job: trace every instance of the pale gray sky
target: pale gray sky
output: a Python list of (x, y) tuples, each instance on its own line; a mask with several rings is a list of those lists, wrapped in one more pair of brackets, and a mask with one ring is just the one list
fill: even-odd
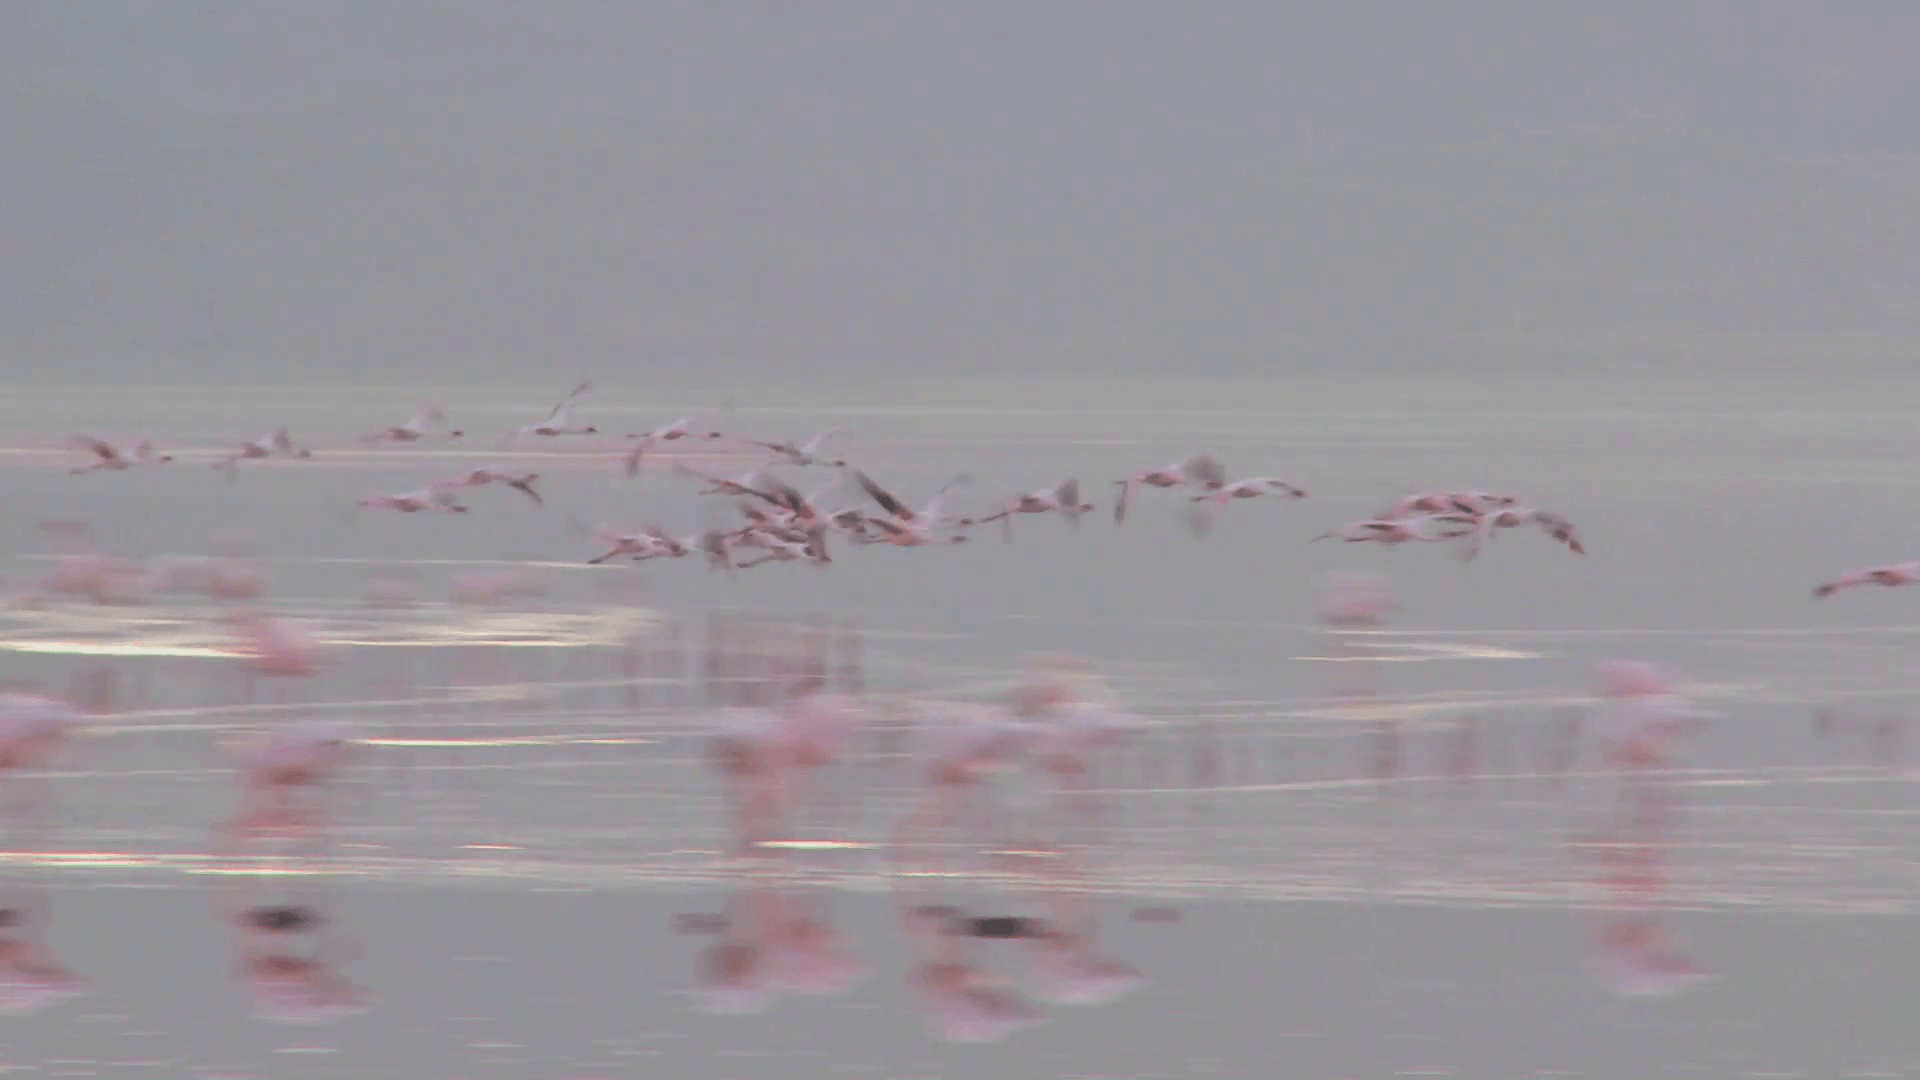
[(619, 383), (693, 385), (773, 370), (792, 380), (989, 370), (1254, 372), (1275, 364), (1423, 364), (1481, 354), (1487, 330), (1582, 334), (1659, 321), (1721, 332), (1920, 330), (1913, 167), (1862, 155), (1920, 150), (1906, 110), (1920, 84), (1905, 48), (1920, 29), (1920, 9), (1787, 3), (1278, 5), (1264, 0), (921, 3), (871, 0), (824, 3), (184, 0), (39, 1), (0, 6), (0, 129), (10, 150), (0, 200), (0, 363), (29, 378), (313, 381), (337, 376), (538, 380), (553, 368)]

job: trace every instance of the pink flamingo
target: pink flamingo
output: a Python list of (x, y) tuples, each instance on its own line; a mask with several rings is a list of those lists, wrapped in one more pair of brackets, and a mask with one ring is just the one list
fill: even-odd
[(1226, 485), (1225, 467), (1213, 455), (1202, 453), (1157, 469), (1147, 470), (1113, 482), (1120, 490), (1114, 507), (1114, 519), (1116, 526), (1123, 523), (1131, 496), (1137, 487), (1170, 488), (1184, 486), (1199, 488), (1204, 492), (1218, 491)]
[(450, 430), (447, 415), (441, 407), (431, 404), (424, 406), (411, 418), (403, 424), (381, 428), (361, 437), (361, 442), (414, 442), (430, 434), (439, 433), (449, 438), (463, 437), (462, 430)]
[(1478, 527), (1473, 535), (1465, 558), (1470, 560), (1476, 556), (1484, 543), (1492, 539), (1497, 530), (1531, 525), (1538, 527), (1577, 555), (1585, 555), (1585, 550), (1571, 522), (1557, 514), (1520, 507), (1508, 507), (1488, 511), (1480, 516)]
[(236, 479), (236, 465), (244, 460), (259, 460), (277, 457), (300, 459), (311, 458), (313, 452), (309, 448), (297, 445), (292, 438), (288, 428), (280, 427), (266, 435), (242, 445), (237, 451), (215, 463), (213, 467), (225, 472), (230, 482)]
[(436, 487), (461, 488), (500, 484), (520, 492), (537, 506), (543, 505), (543, 498), (533, 486), (540, 478), (540, 473), (513, 473), (487, 468), (479, 468), (438, 483)]
[(1273, 495), (1283, 496), (1292, 501), (1309, 497), (1309, 492), (1279, 479), (1271, 477), (1253, 477), (1231, 482), (1216, 490), (1192, 496), (1189, 501), (1199, 502), (1204, 501), (1223, 506), (1237, 500), (1244, 500)]
[(103, 440), (90, 436), (80, 435), (73, 438), (73, 445), (94, 455), (95, 460), (88, 465), (70, 469), (71, 473), (78, 474), (104, 470), (121, 471), (140, 465), (155, 465), (173, 461), (173, 456), (156, 454), (150, 439), (143, 438), (128, 448), (117, 447)]
[(1519, 500), (1515, 496), (1476, 491), (1426, 491), (1402, 498), (1378, 516), (1382, 521), (1447, 513), (1461, 513), (1478, 517), (1492, 510), (1517, 505)]
[(1866, 585), (1897, 587), (1920, 582), (1920, 561), (1875, 566), (1847, 571), (1838, 577), (1815, 588), (1812, 593), (1815, 598), (1825, 598), (1839, 591)]
[(367, 496), (356, 501), (356, 509), (362, 511), (371, 509), (396, 511), (403, 513), (431, 512), (446, 513), (465, 513), (469, 511), (468, 507), (457, 502), (452, 488), (435, 484), (400, 494)]
[(593, 389), (591, 380), (583, 380), (555, 405), (546, 419), (538, 423), (520, 428), (515, 434), (545, 437), (557, 437), (570, 435), (598, 434), (598, 429), (591, 425), (575, 425), (572, 419), (575, 404), (580, 397)]
[(1188, 523), (1197, 536), (1210, 532), (1216, 512), (1237, 501), (1278, 494), (1292, 500), (1308, 498), (1308, 492), (1277, 478), (1269, 477), (1252, 477), (1233, 482), (1214, 490), (1191, 496), (1190, 501), (1195, 504)]
[(1003, 540), (1011, 541), (1011, 523), (1015, 514), (1057, 512), (1073, 526), (1078, 527), (1081, 515), (1095, 509), (1093, 504), (1080, 502), (1078, 479), (1070, 479), (1051, 489), (1041, 490), (1015, 496), (997, 513), (978, 519), (977, 524), (984, 524), (997, 520), (1002, 522)]
[(764, 448), (777, 454), (788, 464), (803, 467), (817, 465), (833, 467), (845, 467), (849, 463), (843, 459), (822, 457), (823, 446), (830, 440), (851, 435), (847, 428), (836, 427), (809, 438), (803, 442), (794, 440), (774, 441), (748, 440), (750, 444)]
[(1442, 542), (1444, 538), (1431, 535), (1423, 530), (1423, 519), (1391, 520), (1376, 519), (1351, 523), (1313, 538), (1310, 543), (1332, 538), (1337, 538), (1350, 543), (1370, 542), (1384, 545), (1390, 548), (1406, 542)]
[(904, 547), (961, 543), (967, 540), (965, 533), (943, 537), (937, 535), (934, 530), (953, 524), (963, 525), (967, 519), (948, 519), (943, 514), (946, 496), (953, 487), (970, 483), (972, 478), (966, 475), (957, 476), (939, 489), (920, 510), (915, 511), (896, 495), (880, 486), (858, 469), (852, 469), (853, 476), (865, 492), (890, 514), (891, 518), (868, 518), (865, 524), (878, 532), (878, 536), (869, 542), (882, 542)]
[(682, 417), (644, 433), (630, 434), (629, 438), (638, 440), (625, 457), (625, 471), (630, 478), (638, 473), (645, 455), (651, 452), (663, 443), (692, 438), (715, 440), (724, 437), (717, 429), (696, 427), (698, 421), (695, 416)]
[(661, 553), (661, 545), (655, 535), (647, 529), (624, 533), (603, 527), (591, 527), (575, 522), (576, 531), (594, 538), (606, 547), (601, 553), (586, 561), (586, 565), (598, 565), (624, 555), (631, 555), (645, 558)]

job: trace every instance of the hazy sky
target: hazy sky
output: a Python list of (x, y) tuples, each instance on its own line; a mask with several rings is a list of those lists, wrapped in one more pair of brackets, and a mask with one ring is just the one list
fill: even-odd
[(1909, 110), (1920, 84), (1905, 48), (1920, 30), (1920, 9), (1787, 3), (1300, 5), (1245, 2), (825, 3), (185, 0), (168, 3), (43, 1), (0, 5), (0, 131), (10, 149), (0, 200), (0, 365), (28, 377), (177, 379), (504, 378), (533, 383), (588, 372), (611, 383), (687, 386), (767, 372), (784, 381), (993, 370), (1251, 371), (1318, 360), (1395, 365), (1474, 351), (1487, 331), (1580, 335), (1655, 322), (1723, 332), (1920, 330), (1911, 167), (1866, 155), (1920, 150)]

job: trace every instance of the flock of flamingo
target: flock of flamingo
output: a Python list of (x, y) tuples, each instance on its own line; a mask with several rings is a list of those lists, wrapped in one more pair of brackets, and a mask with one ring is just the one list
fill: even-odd
[[(690, 414), (628, 437), (629, 446), (614, 455), (629, 478), (637, 475), (651, 454), (676, 443), (710, 443), (727, 438), (769, 456), (744, 474), (729, 479), (676, 459), (671, 468), (704, 482), (700, 494), (734, 498), (743, 523), (677, 538), (655, 524), (628, 531), (571, 523), (576, 533), (593, 536), (606, 545), (593, 564), (623, 557), (638, 561), (703, 554), (714, 569), (730, 572), (774, 562), (831, 563), (830, 537), (852, 543), (918, 547), (965, 542), (972, 527), (1000, 522), (1003, 539), (1011, 540), (1013, 519), (1021, 515), (1056, 513), (1075, 527), (1096, 505), (1082, 501), (1078, 479), (1008, 497), (978, 515), (948, 512), (948, 497), (974, 478), (964, 472), (951, 478), (917, 506), (843, 457), (830, 456), (825, 448), (850, 434), (837, 427), (803, 441), (731, 437), (700, 416)], [(1536, 527), (1577, 553), (1585, 552), (1572, 524), (1561, 515), (1522, 506), (1518, 497), (1475, 491), (1429, 491), (1404, 497), (1372, 519), (1354, 522), (1314, 538), (1394, 546), (1409, 542), (1462, 542), (1461, 557), (1470, 560), (1501, 530)], [(1145, 489), (1190, 490), (1188, 522), (1197, 535), (1206, 533), (1219, 510), (1241, 501), (1265, 497), (1305, 499), (1309, 492), (1283, 479), (1264, 475), (1231, 480), (1218, 457), (1204, 453), (1114, 480), (1113, 522), (1122, 525), (1137, 493)], [(358, 509), (414, 513), (467, 513), (462, 491), (503, 484), (541, 506), (537, 474), (480, 467), (406, 492), (371, 495), (358, 500)], [(173, 455), (158, 453), (148, 437), (124, 447), (93, 436), (75, 436), (75, 445), (93, 459), (73, 472), (117, 471), (172, 462)], [(516, 439), (598, 435), (598, 427), (574, 419), (581, 398), (593, 388), (584, 380), (553, 406), (546, 419), (505, 434), (502, 446)], [(439, 406), (428, 405), (405, 422), (367, 432), (363, 443), (408, 443), (465, 437)], [(233, 478), (237, 464), (260, 459), (310, 459), (313, 452), (281, 427), (219, 458), (213, 465)], [(829, 469), (834, 476), (805, 495), (772, 467)], [(824, 504), (849, 482), (873, 506)], [(758, 553), (741, 562), (736, 552)]]
[[(1030, 767), (1056, 788), (1052, 820), (1067, 834), (1098, 817), (1089, 779), (1096, 755), (1143, 727), (1080, 663), (1054, 660), (1035, 667), (1001, 701), (969, 703), (874, 697), (831, 678), (821, 652), (802, 648), (762, 656), (753, 691), (708, 703), (709, 756), (734, 808), (733, 850), (748, 874), (742, 911), (708, 927), (727, 936), (708, 956), (703, 1001), (716, 1010), (758, 1009), (782, 979), (801, 990), (843, 986), (856, 968), (834, 954), (834, 937), (772, 884), (814, 780), (862, 729), (912, 730), (920, 747), (912, 757), (918, 796), (889, 838), (890, 860), (907, 878), (947, 874), (951, 849), (937, 841), (974, 818), (989, 776)], [(694, 415), (632, 435), (612, 460), (629, 477), (666, 455), (673, 471), (704, 482), (699, 494), (731, 499), (744, 521), (678, 538), (657, 525), (625, 530), (568, 523), (603, 547), (588, 563), (700, 556), (728, 574), (772, 562), (831, 563), (830, 541), (915, 547), (965, 542), (974, 527), (997, 524), (1007, 540), (1018, 516), (1055, 513), (1074, 526), (1097, 507), (1082, 500), (1077, 479), (1009, 497), (980, 513), (955, 513), (947, 501), (971, 476), (955, 475), (917, 506), (829, 448), (849, 435), (837, 427), (807, 440), (741, 439)], [(1084, 897), (1064, 879), (1085, 872), (1085, 851), (1029, 840), (1019, 847), (1053, 850), (1051, 919), (970, 916), (949, 905), (906, 903), (901, 925), (923, 953), (914, 978), (943, 1038), (994, 1041), (1036, 1021), (1040, 1013), (963, 953), (967, 937), (1028, 937), (1050, 1001), (1088, 1003), (1114, 1000), (1143, 981), (1132, 967), (1095, 954)], [(1633, 992), (1662, 993), (1699, 976), (1652, 920), (1656, 875), (1647, 870), (1665, 825), (1656, 780), (1684, 736), (1714, 716), (1679, 694), (1677, 677), (1650, 664), (1612, 660), (1597, 669), (1602, 702), (1594, 724), (1605, 758), (1626, 777), (1626, 822), (1608, 849), (1628, 869), (1612, 878), (1623, 897), (1602, 935), (1601, 950)], [(224, 850), (315, 833), (324, 827), (323, 809), (310, 798), (354, 759), (354, 732), (344, 726), (300, 720), (269, 723), (237, 749), (244, 790), (240, 812), (217, 830)], [(1376, 515), (1313, 537), (1358, 544), (1456, 543), (1461, 559), (1474, 559), (1501, 531), (1534, 528), (1578, 555), (1586, 550), (1571, 521), (1507, 495), (1471, 489), (1408, 494)], [(1217, 457), (1204, 453), (1114, 480), (1113, 521), (1119, 526), (1144, 490), (1183, 491), (1195, 535), (1205, 534), (1223, 508), (1254, 498), (1306, 499), (1308, 491), (1273, 476), (1231, 479)], [(111, 686), (95, 683), (66, 698), (26, 692), (0, 696), (0, 773), (17, 777), (46, 767), (87, 717), (110, 708)], [(368, 496), (358, 509), (465, 514), (462, 491), (499, 484), (543, 507), (537, 473), (481, 467), (406, 493)], [(1325, 582), (1321, 615), (1340, 649), (1350, 650), (1395, 607), (1390, 587), (1377, 575), (1339, 575)], [(315, 672), (312, 649), (294, 625), (243, 606), (228, 617), (251, 669), (276, 676)], [(169, 565), (163, 582), (243, 605), (260, 597), (262, 580), (233, 559)], [(121, 601), (102, 581), (126, 579), (124, 565), (95, 557), (66, 559), (28, 595)], [(322, 1012), (353, 996), (321, 962), (292, 959), (269, 950), (258, 963)], [(74, 472), (120, 471), (174, 462), (145, 438), (125, 447), (85, 435), (74, 444), (93, 458)], [(663, 450), (727, 439), (764, 457), (742, 476), (724, 478)], [(213, 465), (231, 480), (246, 461), (311, 459), (314, 453), (281, 428), (220, 457)], [(548, 439), (599, 434), (574, 416), (591, 383), (582, 381), (542, 419), (504, 437)], [(367, 444), (465, 438), (436, 406), (362, 437)], [(1920, 562), (1854, 570), (1814, 589), (1819, 598), (1859, 585), (1895, 586), (1920, 582)], [(269, 936), (316, 922), (293, 908), (250, 908), (235, 918)], [(825, 482), (805, 495), (775, 469), (825, 471)], [(826, 502), (848, 484), (873, 505)], [(486, 586), (492, 597), (526, 585), (503, 579)]]

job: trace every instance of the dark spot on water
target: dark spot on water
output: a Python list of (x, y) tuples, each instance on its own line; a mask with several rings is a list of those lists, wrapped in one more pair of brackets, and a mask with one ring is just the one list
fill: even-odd
[(715, 913), (681, 913), (675, 916), (674, 922), (677, 932), (688, 934), (714, 934), (724, 932), (728, 920), (723, 916)]
[(974, 918), (963, 923), (962, 932), (975, 937), (993, 939), (1012, 939), (1045, 936), (1045, 925), (1042, 921), (1014, 916), (994, 916)]
[(289, 933), (299, 931), (319, 923), (319, 916), (310, 909), (296, 905), (257, 908), (249, 914), (250, 920), (259, 930), (276, 933)]

